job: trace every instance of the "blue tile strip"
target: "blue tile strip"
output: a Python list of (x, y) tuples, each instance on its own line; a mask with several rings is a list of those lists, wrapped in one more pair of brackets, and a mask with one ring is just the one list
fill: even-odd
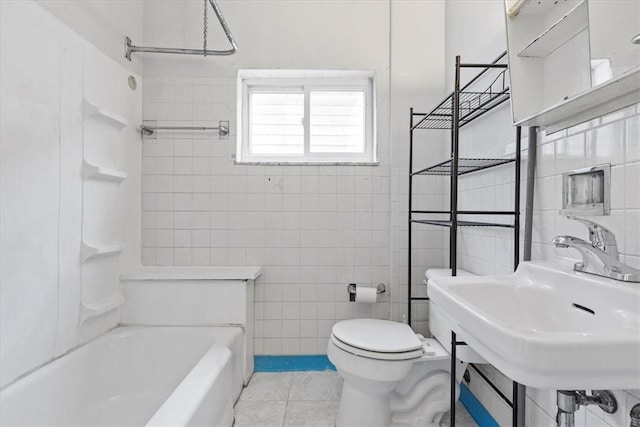
[(460, 400), (472, 417), (480, 427), (501, 427), (472, 393), (465, 384), (461, 384)]
[(328, 359), (326, 355), (298, 355), (294, 356), (254, 356), (254, 368), (255, 372), (277, 372), (300, 371), (336, 371), (335, 367)]
[[(293, 356), (254, 356), (254, 368), (255, 372), (279, 372), (302, 371), (336, 371), (335, 367), (328, 359), (326, 355), (297, 355)], [(472, 393), (465, 384), (461, 384), (460, 401), (480, 427), (501, 427)]]

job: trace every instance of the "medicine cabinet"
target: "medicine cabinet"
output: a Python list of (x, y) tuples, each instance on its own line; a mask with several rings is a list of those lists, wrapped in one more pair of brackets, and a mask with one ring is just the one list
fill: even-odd
[(505, 8), (513, 119), (516, 125), (545, 127), (551, 133), (640, 102), (640, 36), (640, 2), (625, 0), (505, 0)]

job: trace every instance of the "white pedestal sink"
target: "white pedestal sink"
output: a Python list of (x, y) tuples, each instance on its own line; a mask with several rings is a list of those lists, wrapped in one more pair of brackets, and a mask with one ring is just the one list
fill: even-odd
[[(430, 323), (435, 336), (442, 342), (450, 342), (450, 336), (445, 336), (453, 323), (454, 332), (482, 357), (514, 381), (536, 388), (573, 390), (584, 389), (640, 389), (640, 284), (618, 281), (573, 271), (572, 263), (550, 262), (522, 262), (513, 275), (492, 277), (461, 277), (430, 279), (428, 292), (430, 299)], [(453, 320), (444, 328), (441, 324), (443, 319)]]

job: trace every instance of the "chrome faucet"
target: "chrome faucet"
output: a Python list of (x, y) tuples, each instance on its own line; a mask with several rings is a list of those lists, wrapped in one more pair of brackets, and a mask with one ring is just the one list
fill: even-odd
[(635, 269), (619, 261), (619, 256), (617, 248), (617, 243), (614, 234), (609, 230), (601, 225), (591, 221), (570, 216), (569, 219), (576, 220), (586, 225), (589, 229), (590, 243), (584, 240), (573, 236), (557, 236), (551, 241), (557, 248), (572, 248), (578, 250), (582, 256), (582, 261), (574, 264), (574, 270), (587, 273), (623, 281), (634, 282), (640, 282), (640, 270)]
[(589, 220), (569, 215), (567, 219), (574, 220), (583, 224), (589, 229), (589, 238), (592, 245), (597, 248), (600, 249), (614, 258), (619, 259), (619, 256), (616, 238), (612, 231), (601, 225)]

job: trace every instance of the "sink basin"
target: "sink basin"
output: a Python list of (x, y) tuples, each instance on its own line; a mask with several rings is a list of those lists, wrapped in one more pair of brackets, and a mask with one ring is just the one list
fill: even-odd
[[(450, 328), (478, 354), (514, 381), (536, 388), (573, 390), (582, 389), (640, 389), (640, 286), (636, 283), (627, 283), (573, 271), (573, 264), (556, 261), (543, 262), (522, 262), (514, 274), (494, 277), (452, 277), (429, 280), (430, 314), (430, 327), (440, 342), (450, 342)], [(447, 328), (443, 327), (443, 319), (447, 320)]]

